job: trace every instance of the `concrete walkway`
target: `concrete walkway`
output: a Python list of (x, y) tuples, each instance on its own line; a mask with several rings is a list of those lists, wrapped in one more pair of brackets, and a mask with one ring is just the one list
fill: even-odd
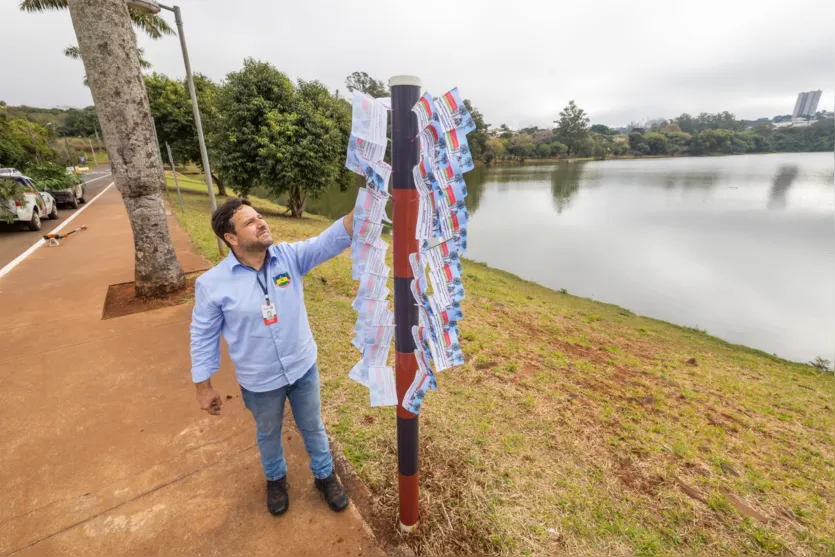
[[(265, 509), (265, 489), (251, 415), (245, 410), (226, 351), (214, 384), (225, 398), (222, 417), (212, 417), (197, 408), (190, 378), (189, 341), (190, 304), (103, 321), (101, 315), (108, 284), (133, 281), (133, 245), (129, 223), (118, 192), (112, 187), (75, 220), (90, 227), (52, 248), (43, 246), (0, 281), (0, 556), (119, 555), (223, 555), (379, 555), (383, 554), (353, 506), (340, 515), (330, 511), (313, 487), (304, 446), (294, 428), (285, 428), (291, 502), (289, 512), (275, 519)], [(207, 263), (191, 249), (187, 236), (172, 217), (169, 221), (180, 261), (186, 271), (207, 268)]]

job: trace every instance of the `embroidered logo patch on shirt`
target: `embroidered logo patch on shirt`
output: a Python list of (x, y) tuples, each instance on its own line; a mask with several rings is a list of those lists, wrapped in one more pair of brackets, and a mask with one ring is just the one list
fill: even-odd
[(274, 284), (280, 288), (287, 287), (290, 283), (290, 279), (289, 274), (285, 272), (286, 273), (279, 273), (273, 277)]

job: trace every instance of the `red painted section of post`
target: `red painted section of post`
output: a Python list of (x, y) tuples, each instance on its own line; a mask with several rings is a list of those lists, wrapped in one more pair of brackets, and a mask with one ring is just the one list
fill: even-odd
[(393, 274), (394, 278), (395, 347), (396, 353), (395, 371), (398, 403), (397, 412), (398, 467), (399, 477), (399, 518), (401, 529), (409, 530), (417, 524), (419, 519), (418, 444), (418, 416), (402, 408), (403, 397), (414, 379), (418, 367), (414, 355), (415, 346), (411, 332), (412, 326), (417, 324), (418, 312), (410, 290), (410, 284), (414, 277), (408, 260), (409, 254), (418, 252), (418, 243), (415, 237), (417, 221), (418, 197), (413, 180), (412, 170), (419, 158), (419, 142), (417, 138), (417, 120), (411, 109), (420, 97), (420, 84), (417, 78), (410, 76), (398, 76), (391, 79), (392, 161)]

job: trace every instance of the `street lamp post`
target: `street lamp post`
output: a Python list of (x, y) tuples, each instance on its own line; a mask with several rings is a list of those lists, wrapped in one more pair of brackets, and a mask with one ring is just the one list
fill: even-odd
[[(179, 6), (170, 7), (159, 3), (154, 0), (126, 0), (127, 5), (139, 10), (156, 14), (162, 9), (173, 12), (181, 45), (186, 73), (188, 87), (192, 105), (204, 173), (212, 211), (216, 211), (217, 207), (213, 186), (209, 160), (205, 142), (200, 113), (197, 100), (186, 42), (184, 35), (183, 23)], [(224, 253), (222, 240), (217, 239), (219, 253)]]

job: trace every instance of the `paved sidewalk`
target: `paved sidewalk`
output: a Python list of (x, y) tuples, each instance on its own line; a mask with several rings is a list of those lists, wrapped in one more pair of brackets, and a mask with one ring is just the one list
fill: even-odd
[[(341, 515), (330, 511), (314, 489), (303, 444), (293, 428), (285, 428), (291, 502), (289, 511), (282, 517), (274, 518), (265, 509), (265, 491), (251, 415), (245, 410), (225, 348), (222, 367), (214, 382), (225, 399), (222, 417), (212, 417), (197, 409), (189, 372), (190, 364), (188, 348), (191, 305), (181, 306), (102, 321), (101, 314), (108, 284), (133, 281), (133, 246), (129, 223), (118, 193), (114, 186), (74, 221), (90, 227), (53, 248), (42, 247), (0, 281), (0, 556), (133, 555), (224, 555), (382, 555), (353, 505)], [(180, 260), (186, 272), (207, 267), (205, 260), (194, 253), (184, 232), (172, 218), (169, 223)]]

